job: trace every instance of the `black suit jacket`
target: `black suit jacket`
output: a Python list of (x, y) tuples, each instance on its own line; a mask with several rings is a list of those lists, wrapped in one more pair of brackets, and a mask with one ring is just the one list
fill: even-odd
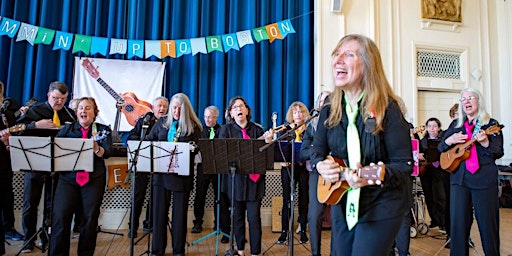
[[(172, 174), (155, 173), (154, 175), (153, 184), (163, 186), (167, 189), (173, 191), (183, 191), (190, 192), (193, 188), (193, 183), (194, 177), (193, 173), (194, 163), (194, 157), (198, 150), (191, 152), (190, 161), (190, 176), (179, 176), (181, 175), (170, 173)], [(155, 124), (145, 139), (151, 141), (167, 141), (167, 137), (169, 128), (165, 126), (166, 121), (167, 123), (168, 116), (164, 116), (159, 119)], [(201, 135), (201, 131), (199, 127), (195, 126), (192, 134), (188, 135), (179, 135), (178, 142), (193, 142), (197, 143), (198, 140)]]
[[(402, 114), (396, 102), (392, 101), (388, 105), (383, 121), (384, 131), (373, 136), (375, 120), (367, 119), (366, 124), (362, 116), (367, 114), (359, 111), (356, 122), (360, 138), (361, 154), (361, 164), (364, 166), (381, 161), (385, 164), (386, 175), (382, 186), (366, 186), (361, 189), (359, 208), (359, 222), (374, 221), (403, 216), (409, 210), (411, 193), (408, 184), (412, 170), (412, 149), (409, 126)], [(348, 162), (347, 139), (347, 133), (348, 119), (345, 110), (345, 101), (343, 101), (343, 114), (341, 122), (333, 128), (326, 127), (324, 122), (330, 114), (331, 105), (327, 105), (322, 108), (319, 118), (317, 130), (314, 137), (311, 158), (311, 165), (314, 170), (316, 164), (324, 159), (329, 154)], [(345, 195), (340, 202), (344, 211), (346, 204), (346, 196)]]
[[(28, 110), (26, 114), (20, 117), (17, 122), (25, 124), (27, 129), (31, 129), (35, 128), (35, 122), (44, 119), (53, 119), (54, 112), (48, 102), (43, 102), (35, 105)], [(63, 125), (66, 123), (71, 123), (76, 121), (76, 116), (73, 110), (69, 109), (66, 105), (61, 110), (57, 111), (61, 125)]]

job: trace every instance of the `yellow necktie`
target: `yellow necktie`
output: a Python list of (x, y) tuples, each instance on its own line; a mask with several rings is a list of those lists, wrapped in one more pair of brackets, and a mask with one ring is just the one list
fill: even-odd
[(53, 123), (56, 125), (54, 126), (59, 126), (61, 125), (60, 120), (58, 116), (57, 110), (53, 110), (54, 112), (53, 119)]

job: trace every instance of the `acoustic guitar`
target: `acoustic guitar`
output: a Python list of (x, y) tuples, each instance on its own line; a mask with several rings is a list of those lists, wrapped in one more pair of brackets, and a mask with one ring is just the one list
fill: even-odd
[[(474, 142), (476, 142), (476, 138), (472, 138), (466, 142), (455, 145), (454, 147), (446, 151), (441, 153), (440, 158), (440, 164), (441, 168), (450, 173), (457, 169), (461, 162), (469, 158), (470, 154), (470, 149)], [(489, 127), (484, 131), (486, 135), (492, 135), (500, 132), (504, 125), (495, 124)]]
[[(320, 174), (319, 176), (317, 190), (317, 195), (319, 203), (324, 203), (332, 205), (338, 203), (346, 192), (350, 189), (350, 186), (346, 180), (334, 182), (329, 182), (324, 180)], [(374, 181), (378, 180), (383, 181), (385, 176), (385, 165), (381, 163), (377, 165), (374, 164), (360, 168), (356, 170), (359, 177), (369, 180)], [(333, 160), (339, 164), (341, 171), (350, 170), (346, 165), (344, 161), (338, 158), (331, 156), (327, 156), (327, 158)]]
[(7, 130), (10, 132), (8, 133), (12, 133), (24, 131), (26, 129), (26, 125), (24, 124), (18, 124), (16, 125), (5, 129), (4, 131)]
[(135, 126), (137, 119), (141, 116), (152, 110), (152, 105), (148, 102), (138, 99), (136, 95), (132, 92), (127, 92), (119, 94), (112, 89), (105, 81), (100, 78), (100, 74), (99, 72), (88, 59), (83, 59), (82, 65), (93, 78), (97, 80), (102, 87), (118, 102), (122, 102), (123, 106), (122, 111), (130, 125)]

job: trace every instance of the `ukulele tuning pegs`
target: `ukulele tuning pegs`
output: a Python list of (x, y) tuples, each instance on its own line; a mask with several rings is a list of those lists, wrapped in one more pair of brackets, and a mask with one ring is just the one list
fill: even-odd
[(379, 160), (378, 165), (383, 165), (383, 163), (384, 162), (380, 161)]
[(375, 166), (375, 163), (371, 162), (373, 163), (370, 163), (370, 166)]

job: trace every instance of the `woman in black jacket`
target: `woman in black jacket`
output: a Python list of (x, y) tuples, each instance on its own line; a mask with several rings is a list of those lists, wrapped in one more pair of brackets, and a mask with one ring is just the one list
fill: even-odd
[(193, 146), (201, 136), (202, 126), (191, 105), (189, 98), (184, 93), (176, 93), (170, 100), (168, 115), (158, 119), (150, 132), (145, 139), (153, 141), (187, 142), (191, 143), (191, 155), (189, 165), (190, 171), (188, 176), (182, 176), (175, 173), (155, 173), (153, 177), (153, 199), (152, 208), (153, 230), (152, 255), (164, 255), (167, 242), (167, 233), (168, 211), (172, 199), (173, 200), (171, 227), (172, 247), (173, 255), (184, 255), (185, 251), (187, 224), (187, 215), (190, 191), (193, 189), (193, 181), (194, 155), (198, 152), (197, 147)]

